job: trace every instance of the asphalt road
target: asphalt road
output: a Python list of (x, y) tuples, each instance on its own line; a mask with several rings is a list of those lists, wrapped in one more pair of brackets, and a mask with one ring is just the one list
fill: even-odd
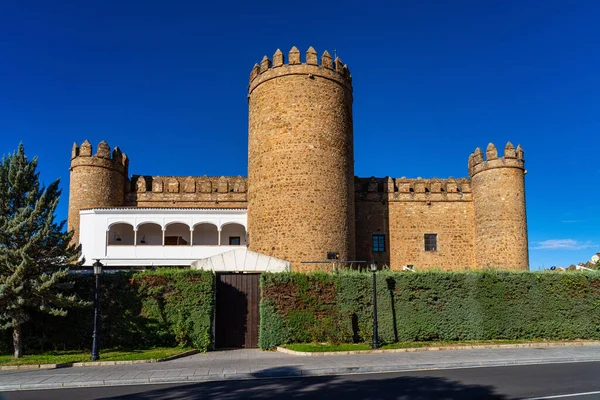
[(262, 379), (242, 381), (223, 381), (192, 384), (170, 384), (25, 391), (0, 393), (0, 400), (30, 399), (43, 400), (60, 399), (180, 399), (184, 400), (201, 399), (323, 399), (331, 400), (376, 399), (442, 399), (447, 400), (462, 399), (485, 399), (504, 400), (542, 398), (549, 396), (554, 399), (579, 400), (600, 399), (600, 362), (580, 362), (578, 363), (476, 368), (376, 374), (366, 374), (280, 379)]

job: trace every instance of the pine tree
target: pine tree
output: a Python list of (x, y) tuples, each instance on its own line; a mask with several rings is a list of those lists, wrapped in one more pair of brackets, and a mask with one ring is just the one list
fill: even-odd
[(22, 357), (22, 332), (23, 324), (30, 320), (35, 313), (43, 312), (58, 316), (66, 316), (68, 307), (82, 306), (88, 303), (79, 300), (74, 296), (61, 293), (70, 286), (65, 279), (70, 265), (76, 264), (81, 254), (80, 247), (71, 244), (72, 232), (64, 232), (65, 221), (54, 223), (54, 214), (60, 198), (59, 180), (52, 182), (48, 187), (40, 186), (37, 156), (30, 160), (26, 157), (23, 144), (20, 144), (17, 151), (2, 158), (0, 166), (0, 329), (13, 329), (14, 356), (18, 358)]

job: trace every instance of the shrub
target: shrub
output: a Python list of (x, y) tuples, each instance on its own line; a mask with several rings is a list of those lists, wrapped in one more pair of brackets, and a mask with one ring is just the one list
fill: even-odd
[[(213, 272), (175, 269), (160, 269), (155, 271), (107, 273), (101, 276), (101, 297), (100, 301), (101, 323), (100, 344), (102, 348), (141, 348), (145, 347), (187, 345), (206, 352), (212, 345), (212, 320), (214, 309), (215, 278)], [(81, 309), (72, 309), (64, 319), (37, 313), (24, 333), (26, 350), (52, 350), (85, 349), (90, 348), (93, 326), (93, 306)], [(73, 290), (81, 299), (92, 299), (94, 292), (94, 276), (71, 274), (66, 278), (74, 283)], [(10, 351), (10, 335), (3, 334), (0, 338), (0, 352), (5, 353)]]
[[(378, 319), (380, 342), (387, 343), (402, 341), (520, 339), (600, 339), (600, 273), (560, 273), (485, 271), (477, 272), (430, 272), (408, 273), (382, 271), (377, 274)], [(299, 274), (295, 273), (265, 274), (261, 277), (262, 298), (261, 303), (261, 348), (269, 349), (281, 344), (296, 342), (370, 342), (372, 338), (372, 274), (352, 271), (335, 274)]]

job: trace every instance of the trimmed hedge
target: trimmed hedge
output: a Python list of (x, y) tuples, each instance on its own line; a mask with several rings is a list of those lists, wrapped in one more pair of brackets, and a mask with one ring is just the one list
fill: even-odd
[[(600, 339), (600, 273), (579, 273), (514, 272), (492, 271), (455, 273), (449, 272), (429, 272), (407, 273), (383, 271), (377, 273), (378, 318), (380, 342), (458, 340), (521, 339)], [(372, 342), (372, 274), (350, 271), (336, 274), (265, 273), (261, 277), (261, 319), (259, 344), (262, 349), (270, 349), (280, 344), (318, 342)]]
[[(160, 269), (155, 271), (106, 273), (101, 276), (101, 295), (100, 304), (101, 320), (100, 343), (101, 348), (147, 348), (157, 346), (172, 346), (183, 345), (190, 346), (202, 351), (207, 351), (212, 345), (212, 322), (214, 311), (215, 276), (212, 272), (190, 270)], [(79, 309), (71, 309), (66, 317), (62, 318), (39, 313), (23, 326), (25, 352), (50, 350), (87, 349), (91, 348), (93, 325), (93, 306)], [(92, 275), (70, 274), (67, 279), (74, 283), (73, 290), (80, 298), (93, 300), (95, 279)], [(12, 353), (12, 329), (0, 332), (0, 354)]]

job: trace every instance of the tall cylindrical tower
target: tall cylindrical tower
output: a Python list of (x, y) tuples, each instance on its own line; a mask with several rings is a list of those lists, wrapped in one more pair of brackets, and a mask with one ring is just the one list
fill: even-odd
[(286, 64), (281, 50), (275, 52), (272, 63), (266, 55), (259, 65), (255, 65), (250, 75), (249, 96), (249, 151), (248, 172), (249, 176), (248, 197), (249, 246), (251, 250), (290, 261), (294, 270), (306, 271), (319, 268), (319, 264), (301, 264), (302, 261), (324, 260), (328, 251), (339, 251), (341, 259), (351, 259), (354, 255), (354, 170), (351, 77), (347, 66), (337, 57), (333, 63), (330, 54), (325, 50), (319, 61), (316, 51), (311, 47), (306, 53), (306, 60), (302, 64), (298, 48), (292, 47)]
[(122, 206), (124, 202), (128, 171), (128, 157), (116, 147), (111, 151), (109, 145), (104, 141), (99, 143), (96, 154), (92, 156), (92, 145), (86, 140), (78, 147), (77, 142), (73, 144), (70, 171), (70, 188), (69, 195), (68, 230), (74, 229), (73, 243), (79, 243), (80, 216), (79, 211), (83, 209), (90, 208)]
[(519, 144), (516, 150), (510, 142), (505, 146), (504, 157), (499, 158), (496, 147), (491, 143), (487, 146), (485, 162), (481, 149), (477, 148), (469, 158), (469, 174), (471, 178), (474, 207), (475, 223), (475, 255), (477, 268), (487, 268), (521, 270), (528, 270), (529, 266), (524, 176), (526, 172), (524, 168), (524, 153)]

